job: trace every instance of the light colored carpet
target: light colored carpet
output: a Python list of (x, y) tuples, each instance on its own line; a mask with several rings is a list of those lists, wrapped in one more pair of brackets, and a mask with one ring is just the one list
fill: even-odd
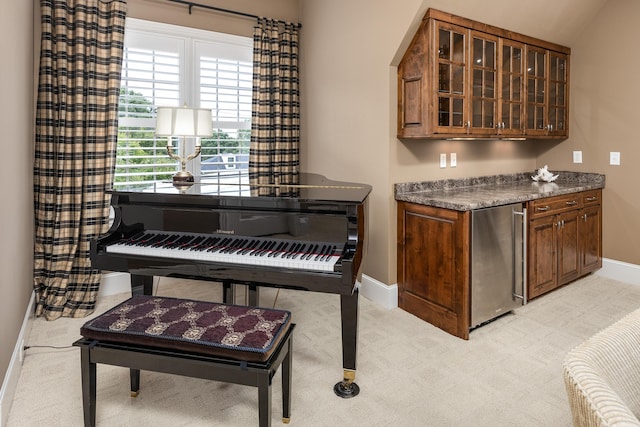
[[(510, 314), (472, 332), (469, 341), (460, 340), (399, 309), (387, 310), (361, 297), (357, 381), (361, 389), (360, 396), (342, 400), (333, 394), (333, 385), (342, 377), (339, 300), (337, 295), (281, 290), (275, 307), (290, 310), (298, 326), (294, 334), (292, 426), (570, 426), (571, 418), (562, 380), (562, 360), (567, 352), (582, 341), (640, 306), (640, 287), (617, 282), (592, 275), (540, 298)], [(257, 426), (257, 388), (148, 372), (142, 372), (140, 395), (136, 398), (130, 398), (128, 369), (98, 364), (97, 426)], [(9, 427), (82, 426), (79, 348), (57, 350), (33, 347), (27, 351), (8, 422)], [(67, 346), (79, 337), (79, 327), (88, 319), (61, 319), (50, 322), (36, 318), (28, 345)], [(214, 301), (220, 301), (221, 290), (218, 284), (162, 278), (156, 294)], [(279, 371), (273, 382), (273, 426), (281, 425), (281, 379)], [(102, 312), (129, 296), (123, 294), (102, 298), (96, 313)], [(263, 289), (259, 305), (273, 306), (277, 292), (272, 289)]]

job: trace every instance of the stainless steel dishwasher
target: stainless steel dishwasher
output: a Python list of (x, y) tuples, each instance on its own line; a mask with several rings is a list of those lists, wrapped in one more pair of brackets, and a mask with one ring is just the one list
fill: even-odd
[(471, 272), (471, 329), (510, 311), (526, 303), (526, 289), (525, 285), (526, 263), (526, 211), (522, 203), (472, 210)]

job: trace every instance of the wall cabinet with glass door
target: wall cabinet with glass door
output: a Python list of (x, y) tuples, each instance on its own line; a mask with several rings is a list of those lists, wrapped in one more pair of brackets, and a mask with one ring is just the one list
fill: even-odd
[(435, 10), (429, 8), (420, 27), (398, 67), (398, 138), (566, 138), (568, 126), (568, 68), (570, 49), (564, 47)]
[(568, 68), (569, 62), (568, 55), (527, 45), (526, 62), (527, 71), (526, 78), (526, 135), (534, 137), (568, 137)]

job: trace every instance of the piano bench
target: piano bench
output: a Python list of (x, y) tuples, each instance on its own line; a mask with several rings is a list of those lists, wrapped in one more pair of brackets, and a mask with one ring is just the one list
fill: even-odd
[(85, 426), (96, 426), (96, 364), (100, 363), (130, 368), (131, 396), (137, 396), (140, 384), (140, 369), (258, 387), (259, 427), (271, 426), (271, 381), (281, 364), (282, 376), (283, 422), (289, 423), (291, 404), (292, 364), (292, 335), (295, 325), (291, 321), (291, 313), (287, 311), (172, 298), (136, 295), (84, 324), (81, 328), (82, 337), (74, 343), (81, 351), (82, 393)]

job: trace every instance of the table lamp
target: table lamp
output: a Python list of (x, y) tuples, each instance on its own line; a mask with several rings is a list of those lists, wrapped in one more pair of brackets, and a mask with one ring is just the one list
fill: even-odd
[[(184, 107), (157, 107), (157, 114), (155, 136), (167, 136), (167, 152), (170, 158), (180, 161), (182, 169), (173, 176), (173, 181), (174, 185), (190, 185), (194, 182), (194, 178), (192, 174), (186, 170), (186, 162), (195, 158), (201, 153), (201, 145), (200, 138), (205, 137), (209, 137), (213, 135), (211, 109), (189, 108), (185, 105)], [(195, 152), (187, 156), (185, 154), (185, 137), (196, 137)], [(180, 155), (174, 154), (172, 141), (174, 137), (183, 138), (179, 144), (180, 148)]]

